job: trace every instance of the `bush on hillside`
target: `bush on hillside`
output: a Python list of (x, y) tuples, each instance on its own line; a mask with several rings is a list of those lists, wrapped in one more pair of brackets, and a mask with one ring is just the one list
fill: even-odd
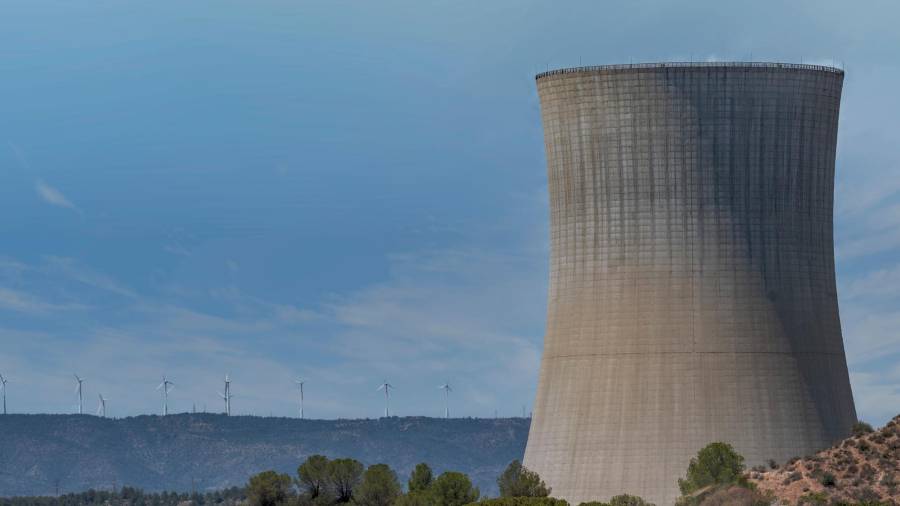
[(731, 445), (723, 442), (715, 442), (709, 444), (698, 452), (697, 456), (691, 459), (684, 479), (678, 479), (678, 485), (682, 495), (678, 502), (679, 505), (695, 505), (700, 503), (718, 488), (724, 485), (737, 485), (742, 487), (751, 488), (744, 474), (744, 458), (734, 450)]
[(852, 427), (851, 432), (853, 436), (860, 436), (874, 432), (873, 427), (869, 424), (863, 421), (857, 421)]
[(552, 489), (547, 486), (537, 473), (530, 470), (525, 467), (517, 460), (513, 460), (502, 474), (497, 481), (499, 488), (501, 497), (548, 497)]
[(716, 442), (708, 445), (699, 451), (696, 457), (691, 459), (684, 479), (679, 479), (678, 484), (682, 495), (687, 496), (707, 486), (733, 484), (746, 485), (746, 480), (743, 476), (744, 466), (744, 458), (734, 450), (730, 443)]
[(716, 487), (703, 497), (699, 504), (701, 506), (768, 506), (773, 503), (772, 498), (767, 497), (755, 490), (741, 486), (729, 485)]
[(476, 503), (472, 503), (468, 506), (569, 506), (568, 502), (562, 499), (558, 499), (550, 497), (500, 497), (502, 498), (487, 499)]

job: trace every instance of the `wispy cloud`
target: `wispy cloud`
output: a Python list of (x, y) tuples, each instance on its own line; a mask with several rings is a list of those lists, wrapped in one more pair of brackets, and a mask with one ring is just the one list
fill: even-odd
[(74, 281), (99, 289), (120, 295), (131, 297), (137, 297), (135, 292), (109, 276), (93, 270), (81, 264), (73, 258), (50, 256), (44, 256), (45, 269), (56, 272)]
[(62, 192), (40, 180), (35, 182), (35, 189), (40, 198), (41, 198), (47, 203), (51, 205), (71, 209), (80, 213), (79, 208), (74, 205)]
[(87, 306), (75, 303), (70, 303), (60, 304), (48, 302), (32, 294), (7, 288), (0, 287), (0, 308), (17, 312), (40, 315), (62, 310), (68, 310), (83, 309)]
[(895, 265), (884, 269), (880, 269), (851, 278), (842, 286), (841, 291), (842, 298), (848, 300), (853, 300), (870, 297), (875, 298), (883, 298), (888, 297), (892, 298), (900, 296), (900, 265)]

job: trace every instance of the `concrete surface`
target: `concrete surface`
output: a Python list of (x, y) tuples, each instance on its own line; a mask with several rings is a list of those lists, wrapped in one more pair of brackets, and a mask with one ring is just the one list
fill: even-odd
[(752, 465), (809, 454), (848, 434), (856, 418), (842, 340), (835, 283), (832, 220), (835, 150), (843, 71), (808, 65), (716, 63), (629, 65), (560, 70), (537, 75), (548, 164), (552, 245), (547, 325), (538, 392), (524, 463), (552, 485), (553, 495), (573, 502), (603, 500), (620, 493), (636, 494), (659, 505), (673, 504), (690, 458), (709, 441), (729, 441)]

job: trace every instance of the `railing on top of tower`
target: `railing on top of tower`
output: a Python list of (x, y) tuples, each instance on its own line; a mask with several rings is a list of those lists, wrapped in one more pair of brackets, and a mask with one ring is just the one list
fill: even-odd
[(718, 67), (735, 68), (769, 68), (818, 71), (844, 74), (844, 69), (832, 66), (796, 63), (752, 62), (658, 62), (656, 63), (637, 63), (571, 67), (556, 69), (538, 73), (535, 79), (556, 75), (575, 73), (615, 70), (651, 69), (672, 68), (714, 68)]

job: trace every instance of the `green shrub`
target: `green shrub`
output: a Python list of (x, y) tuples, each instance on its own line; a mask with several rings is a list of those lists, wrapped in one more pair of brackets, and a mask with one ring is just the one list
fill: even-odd
[(551, 489), (543, 481), (538, 474), (526, 468), (517, 460), (513, 460), (497, 480), (501, 497), (545, 497), (549, 496)]
[(433, 482), (429, 489), (429, 495), (432, 502), (432, 506), (460, 506), (477, 501), (480, 495), (479, 490), (473, 486), (469, 478), (465, 474), (457, 472), (444, 472)]
[(415, 491), (400, 495), (394, 502), (394, 506), (430, 506), (433, 504), (433, 500), (427, 491), (423, 491)]
[(819, 476), (819, 481), (823, 486), (828, 487), (834, 487), (836, 483), (836, 478), (834, 474), (826, 471)]
[(757, 491), (742, 486), (730, 485), (720, 485), (703, 494), (699, 502), (699, 506), (767, 506), (773, 503), (773, 498), (768, 497), (761, 494)]
[(715, 485), (735, 484), (746, 486), (748, 481), (743, 477), (744, 465), (744, 458), (735, 451), (731, 445), (723, 442), (716, 442), (708, 445), (699, 451), (696, 457), (692, 458), (688, 467), (685, 478), (678, 481), (679, 488), (683, 496), (688, 496), (703, 488)]
[(783, 485), (787, 485), (796, 481), (799, 481), (803, 477), (802, 473), (798, 471), (794, 471), (783, 480)]
[[(472, 503), (473, 506), (569, 506), (568, 502), (562, 499), (558, 499), (550, 497), (500, 497), (502, 498), (488, 499), (476, 503)], [(582, 503), (582, 506), (585, 504), (596, 505), (605, 503)]]
[(829, 500), (828, 494), (824, 492), (817, 492), (803, 495), (798, 500), (798, 506), (804, 506), (809, 505), (816, 506), (820, 506), (828, 504)]
[(623, 494), (612, 497), (609, 502), (609, 506), (655, 506), (654, 504), (647, 502), (639, 496), (635, 496), (626, 494)]
[(851, 432), (853, 436), (861, 436), (870, 433), (874, 432), (873, 427), (869, 424), (862, 421), (857, 421), (852, 427)]

